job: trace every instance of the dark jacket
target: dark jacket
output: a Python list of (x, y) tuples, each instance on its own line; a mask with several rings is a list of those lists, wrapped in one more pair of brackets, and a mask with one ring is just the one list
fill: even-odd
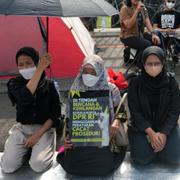
[(59, 118), (61, 114), (61, 108), (60, 103), (59, 96), (53, 82), (45, 79), (44, 80), (43, 86), (38, 88), (37, 89), (34, 95), (32, 95), (30, 91), (26, 88), (27, 80), (23, 79), (22, 76), (10, 79), (7, 85), (8, 89), (8, 94), (11, 100), (15, 105), (16, 103), (16, 120), (17, 122), (21, 122), (23, 124), (43, 124), (49, 119), (50, 119), (54, 122), (53, 126), (59, 126)]
[[(157, 110), (157, 115), (155, 120), (159, 122), (159, 124), (158, 131), (166, 134), (169, 135), (171, 131), (177, 124), (178, 118), (179, 118), (180, 108), (180, 92), (177, 83), (173, 77), (169, 77), (169, 82), (167, 86), (167, 89), (160, 94), (160, 99), (159, 106)], [(152, 115), (151, 109), (149, 105), (149, 101), (147, 96), (146, 94), (141, 87), (141, 83), (140, 78), (139, 76), (132, 79), (129, 85), (128, 92), (128, 105), (130, 110), (131, 118), (130, 123), (130, 127), (136, 131), (139, 131), (144, 132), (146, 128), (151, 127)]]

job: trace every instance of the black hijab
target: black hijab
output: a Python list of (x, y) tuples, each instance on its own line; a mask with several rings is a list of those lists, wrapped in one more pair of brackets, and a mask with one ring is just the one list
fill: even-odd
[[(24, 47), (20, 49), (19, 49), (16, 54), (16, 63), (17, 65), (18, 58), (19, 56), (24, 55), (31, 57), (31, 58), (33, 61), (36, 67), (37, 67), (37, 66), (39, 62), (39, 55), (38, 51), (31, 47)], [(45, 80), (45, 72), (43, 72), (41, 76), (41, 78), (39, 82), (38, 87), (37, 89), (42, 88), (40, 87), (44, 86)], [(28, 81), (27, 79), (26, 81)]]
[(24, 47), (20, 49), (19, 49), (16, 54), (16, 65), (18, 61), (18, 57), (22, 55), (25, 55), (31, 57), (31, 58), (36, 66), (38, 65), (39, 61), (39, 55), (38, 50), (37, 52), (34, 48), (30, 47)]
[[(23, 47), (17, 51), (16, 56), (16, 63), (17, 65), (18, 58), (19, 56), (24, 55), (31, 57), (31, 58), (33, 61), (36, 67), (38, 66), (39, 60), (39, 54), (37, 50), (31, 47)], [(40, 80), (38, 84), (37, 90), (36, 91), (42, 90), (40, 91), (46, 91), (47, 87), (47, 84), (45, 72), (43, 72), (41, 76)], [(21, 76), (22, 80), (23, 78), (25, 83), (26, 83), (30, 80), (26, 80)]]
[[(143, 53), (142, 58), (142, 63), (143, 65), (140, 78), (141, 78), (142, 83), (141, 84), (143, 88), (144, 89), (145, 89), (147, 94), (158, 94), (162, 92), (167, 89), (167, 86), (169, 82), (169, 78), (168, 78), (166, 69), (165, 68), (165, 63), (166, 61), (164, 52), (160, 47), (156, 46), (151, 46), (147, 48), (146, 48)], [(159, 58), (163, 65), (163, 68), (161, 72), (155, 77), (150, 76), (145, 70), (144, 66), (147, 58), (149, 55), (153, 55), (152, 54), (156, 55)]]
[[(15, 86), (22, 86), (26, 85), (29, 80), (24, 79), (21, 75), (15, 78), (9, 79), (11, 80), (7, 83), (8, 91), (8, 95), (11, 101), (13, 106), (16, 104), (16, 101), (10, 89), (13, 88), (18, 88)], [(22, 55), (25, 55), (31, 57), (36, 67), (38, 65), (39, 61), (39, 53), (34, 48), (30, 47), (24, 47), (20, 49), (19, 49), (16, 54), (16, 64), (18, 64), (18, 57)], [(42, 74), (36, 90), (35, 95), (39, 94), (43, 94), (48, 92), (49, 90), (49, 83), (46, 79), (46, 76), (44, 71)]]

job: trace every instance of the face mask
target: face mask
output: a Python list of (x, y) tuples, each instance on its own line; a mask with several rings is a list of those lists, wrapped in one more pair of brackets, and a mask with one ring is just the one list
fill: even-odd
[(83, 74), (82, 76), (83, 82), (86, 86), (91, 87), (92, 87), (98, 82), (99, 78), (100, 77), (89, 74)]
[(32, 68), (23, 69), (19, 70), (19, 72), (23, 77), (23, 78), (28, 80), (31, 79), (34, 74), (36, 70), (36, 67), (32, 67)]
[(159, 73), (160, 75), (160, 71), (161, 72), (163, 67), (162, 66), (158, 66), (146, 67), (145, 65), (145, 69), (146, 73), (153, 77), (156, 77)]
[(175, 3), (170, 2), (166, 2), (166, 5), (168, 9), (170, 9), (174, 8), (175, 4)]

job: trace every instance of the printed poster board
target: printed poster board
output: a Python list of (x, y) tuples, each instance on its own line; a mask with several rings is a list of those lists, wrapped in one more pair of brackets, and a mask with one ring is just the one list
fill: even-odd
[(109, 92), (110, 91), (107, 90), (103, 91), (88, 91), (84, 92), (76, 91), (71, 91), (70, 94), (70, 127), (71, 131), (70, 135), (72, 143), (76, 146), (98, 146), (100, 147), (109, 145)]

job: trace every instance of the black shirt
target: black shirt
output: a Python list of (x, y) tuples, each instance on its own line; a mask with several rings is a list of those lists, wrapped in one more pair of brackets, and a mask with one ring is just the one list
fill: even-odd
[(180, 13), (178, 11), (174, 10), (169, 10), (171, 11), (163, 10), (165, 11), (161, 11), (155, 16), (154, 23), (159, 25), (157, 26), (162, 29), (170, 28), (171, 29), (175, 29), (179, 27), (180, 23)]
[[(158, 123), (158, 128), (156, 125), (157, 130), (168, 135), (171, 131), (177, 124), (179, 118), (180, 108), (180, 93), (177, 82), (176, 82), (174, 78), (171, 77), (166, 89), (161, 93), (160, 94), (159, 100), (152, 102), (152, 100), (149, 100), (150, 98), (144, 90), (141, 85), (142, 81), (140, 80), (140, 76), (133, 78), (130, 83), (128, 89), (128, 105), (130, 110), (131, 118), (130, 122), (130, 126), (134, 128), (134, 130), (144, 132), (146, 128), (151, 127), (156, 124)], [(157, 109), (156, 112), (156, 118), (152, 118), (153, 111), (152, 105), (155, 105)], [(153, 96), (154, 100), (155, 96)], [(158, 103), (159, 105), (156, 104)]]
[(37, 89), (34, 95), (26, 88), (26, 85), (28, 81), (23, 78), (21, 77), (22, 76), (10, 79), (7, 85), (8, 87), (8, 94), (10, 98), (10, 99), (14, 101), (16, 105), (16, 120), (17, 122), (21, 122), (23, 124), (43, 124), (49, 119), (53, 120), (54, 126), (58, 126), (59, 124), (59, 119), (61, 112), (61, 110), (59, 96), (53, 82), (48, 80), (44, 80), (44, 85), (38, 88)]

